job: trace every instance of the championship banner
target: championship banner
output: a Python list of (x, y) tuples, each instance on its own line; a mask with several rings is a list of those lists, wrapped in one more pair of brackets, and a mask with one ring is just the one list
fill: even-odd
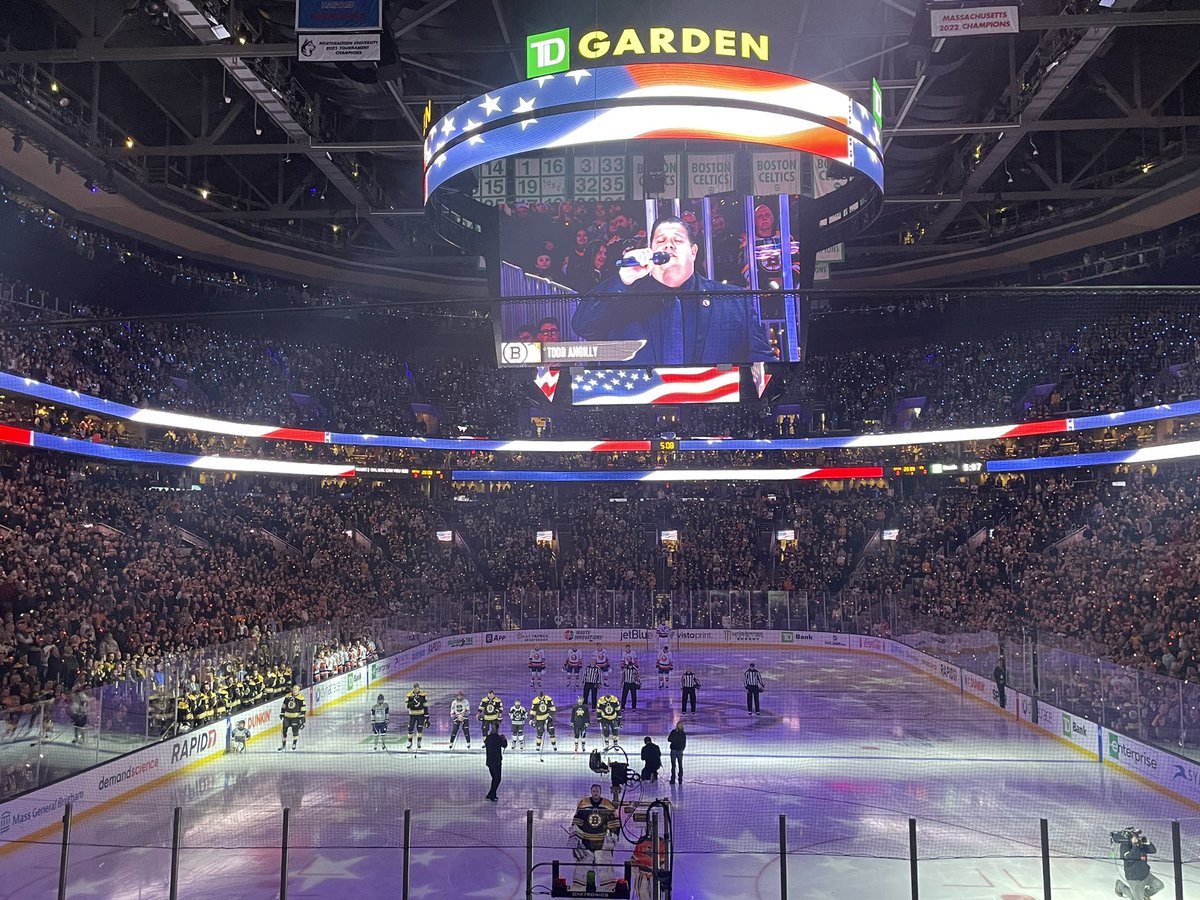
[(734, 191), (734, 155), (729, 153), (717, 154), (688, 154), (686, 168), (686, 197), (701, 198), (713, 194)]
[(378, 61), (380, 57), (380, 34), (302, 34), (298, 36), (298, 57), (301, 61), (316, 62), (360, 61)]
[(295, 25), (297, 32), (310, 31), (330, 32), (339, 31), (381, 31), (383, 26), (382, 0), (297, 0)]
[(993, 34), (1019, 34), (1018, 6), (1004, 6), (1002, 7), (979, 7), (940, 9), (930, 9), (931, 37), (936, 38)]
[(790, 153), (754, 153), (752, 159), (753, 195), (781, 194), (797, 195), (801, 194), (802, 179), (800, 171), (800, 157)]

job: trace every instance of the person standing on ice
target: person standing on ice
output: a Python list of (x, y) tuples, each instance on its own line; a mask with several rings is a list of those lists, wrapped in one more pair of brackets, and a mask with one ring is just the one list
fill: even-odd
[(764, 690), (762, 673), (756, 667), (755, 663), (751, 662), (744, 674), (744, 685), (746, 692), (746, 702), (748, 714), (754, 716), (760, 715), (760, 695)]

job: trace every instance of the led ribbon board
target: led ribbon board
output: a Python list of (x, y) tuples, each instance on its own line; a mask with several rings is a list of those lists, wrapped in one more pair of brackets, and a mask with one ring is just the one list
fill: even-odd
[[(456, 451), (530, 452), (562, 453), (571, 452), (650, 452), (651, 442), (646, 439), (553, 440), (545, 439), (492, 440), (477, 438), (440, 439), (374, 434), (350, 434), (229, 421), (162, 410), (143, 409), (40, 382), (22, 375), (0, 372), (0, 390), (149, 426), (262, 439), (353, 446)], [(729, 452), (746, 450), (759, 452), (848, 448), (877, 448), (1014, 439), (1033, 436), (1050, 435), (1200, 416), (1200, 399), (1111, 413), (1029, 422), (915, 432), (851, 435), (839, 437), (743, 439), (712, 437), (679, 440), (676, 450)], [(1001, 471), (995, 462), (989, 464), (989, 471)]]
[(470, 169), (501, 158), (550, 149), (632, 140), (701, 140), (759, 144), (806, 152), (834, 160), (869, 178), (875, 197), (883, 196), (882, 132), (868, 109), (836, 90), (793, 76), (749, 68), (687, 63), (660, 63), (578, 69), (503, 87), (456, 107), (433, 126), (424, 142), (425, 200), (449, 179)]

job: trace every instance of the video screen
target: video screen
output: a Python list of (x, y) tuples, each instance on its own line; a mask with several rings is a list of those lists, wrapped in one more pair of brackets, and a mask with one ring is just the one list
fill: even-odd
[(556, 366), (619, 363), (635, 367), (734, 365), (801, 360), (804, 343), (804, 303), (790, 291), (799, 272), (799, 247), (791, 238), (787, 196), (744, 197), (728, 194), (693, 200), (670, 200), (519, 203), (500, 207), (500, 297), (516, 299), (499, 304), (497, 359), (501, 366)]

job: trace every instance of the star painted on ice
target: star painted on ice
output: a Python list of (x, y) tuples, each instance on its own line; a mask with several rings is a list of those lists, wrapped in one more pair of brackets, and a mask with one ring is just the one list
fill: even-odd
[(499, 113), (501, 110), (499, 103), (499, 98), (493, 98), (485, 93), (483, 101), (479, 105), (485, 112), (489, 116), (494, 113)]
[(472, 119), (468, 118), (464, 125), (462, 129), (464, 132), (471, 131), (479, 127), (481, 123), (476, 122)]
[(438, 851), (432, 850), (426, 850), (413, 853), (410, 853), (410, 863), (413, 865), (430, 865), (441, 858), (442, 854)]
[(517, 106), (513, 109), (514, 114), (528, 113), (533, 111), (535, 102), (534, 98), (525, 99), (520, 97)]
[(552, 75), (545, 75), (547, 76), (542, 76), (536, 79), (538, 83), (539, 88), (543, 87), (546, 82), (550, 80), (553, 80), (554, 76)]
[(296, 876), (304, 882), (297, 887), (299, 891), (306, 891), (316, 885), (328, 880), (343, 880), (350, 879), (357, 880), (360, 876), (349, 871), (351, 867), (364, 860), (366, 856), (336, 861), (319, 856)]
[(452, 117), (448, 116), (443, 120), (442, 133), (448, 136), (452, 134), (456, 129)]
[(586, 70), (574, 70), (566, 73), (566, 77), (574, 79), (576, 86), (578, 86), (582, 78), (587, 77), (591, 77), (591, 73)]

